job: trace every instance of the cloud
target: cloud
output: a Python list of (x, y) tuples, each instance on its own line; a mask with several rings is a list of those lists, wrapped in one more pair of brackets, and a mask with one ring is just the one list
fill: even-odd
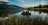
[(25, 5), (21, 6), (25, 8), (32, 7), (39, 5), (40, 4), (23, 4)]
[[(22, 7), (26, 7), (24, 8), (29, 7), (33, 7), (38, 5), (40, 3), (33, 3), (28, 0), (19, 0), (18, 4), (15, 5), (18, 5)], [(30, 3), (29, 4), (29, 2), (30, 2)], [(20, 4), (19, 5), (19, 3), (20, 3)]]
[(45, 3), (46, 5), (45, 1), (39, 0), (13, 0), (15, 1), (12, 0), (14, 4), (22, 7), (31, 7), (36, 6), (40, 4), (44, 5)]

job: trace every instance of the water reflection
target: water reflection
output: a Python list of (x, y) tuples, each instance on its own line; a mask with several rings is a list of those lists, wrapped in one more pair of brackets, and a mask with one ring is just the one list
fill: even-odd
[[(31, 14), (31, 16), (28, 16), (32, 19), (36, 19), (40, 17), (41, 18), (44, 20), (46, 20), (48, 18), (48, 14), (43, 12), (39, 13), (39, 11), (29, 11)], [(19, 17), (17, 18), (23, 18), (23, 15), (21, 14), (22, 12), (22, 11), (17, 13), (14, 15)], [(25, 16), (24, 15), (24, 17), (25, 17)]]

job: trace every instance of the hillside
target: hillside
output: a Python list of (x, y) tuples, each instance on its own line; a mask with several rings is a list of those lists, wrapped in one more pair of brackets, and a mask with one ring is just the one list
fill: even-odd
[(14, 14), (23, 10), (25, 9), (23, 8), (18, 6), (10, 3), (11, 4), (7, 4), (10, 2), (0, 2), (0, 16), (3, 15), (4, 16), (5, 14), (5, 16), (9, 14)]
[(9, 13), (16, 13), (21, 11), (25, 9), (16, 5), (10, 5), (9, 7), (8, 5), (9, 11)]

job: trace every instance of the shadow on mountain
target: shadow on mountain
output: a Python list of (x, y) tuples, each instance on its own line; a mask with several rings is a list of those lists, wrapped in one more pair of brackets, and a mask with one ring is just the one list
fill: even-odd
[(3, 16), (8, 16), (8, 14), (14, 14), (23, 10), (25, 9), (23, 8), (18, 6), (10, 3), (8, 2), (0, 2), (0, 18), (1, 16), (5, 17)]

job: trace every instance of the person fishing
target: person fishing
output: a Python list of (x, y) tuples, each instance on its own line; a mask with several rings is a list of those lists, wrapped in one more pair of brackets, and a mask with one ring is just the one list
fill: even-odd
[(28, 9), (26, 12), (24, 10), (21, 14), (24, 16), (25, 16), (29, 17), (31, 14), (31, 12), (30, 14)]

